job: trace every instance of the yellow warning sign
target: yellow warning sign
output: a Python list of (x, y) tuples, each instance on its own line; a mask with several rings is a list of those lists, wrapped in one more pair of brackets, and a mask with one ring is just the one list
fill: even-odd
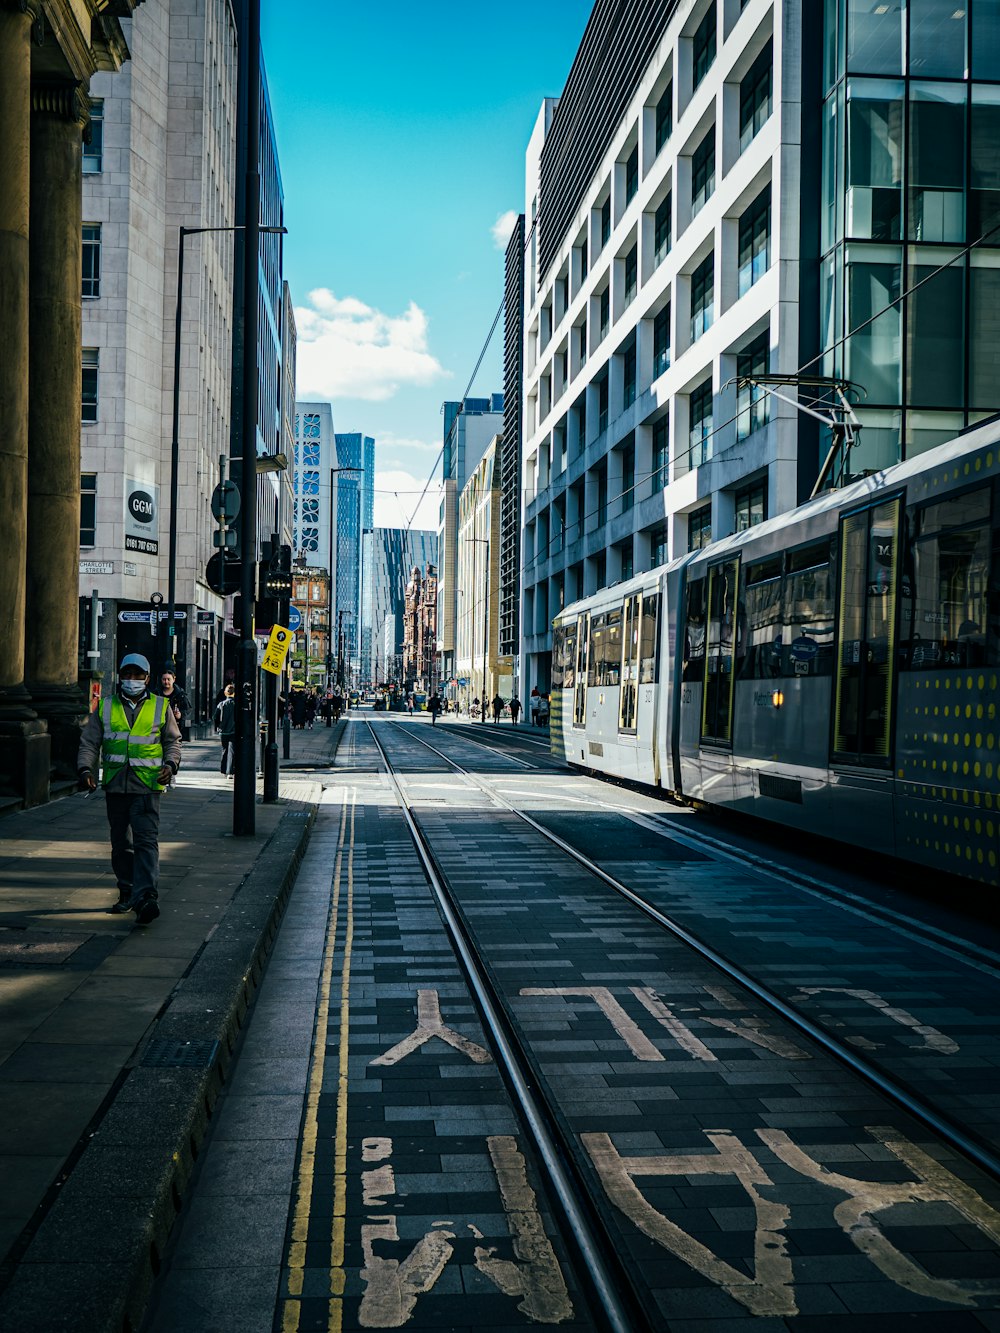
[(288, 628), (275, 624), (272, 628), (264, 655), (260, 665), (262, 669), (277, 675), (282, 672), (286, 655), (292, 642), (292, 633)]

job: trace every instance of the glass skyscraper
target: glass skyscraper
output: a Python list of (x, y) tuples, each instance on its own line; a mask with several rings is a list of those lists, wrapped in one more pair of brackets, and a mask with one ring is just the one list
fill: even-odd
[(353, 469), (336, 474), (337, 498), (337, 551), (334, 605), (335, 622), (334, 631), (338, 636), (342, 629), (344, 662), (353, 680), (362, 674), (361, 628), (362, 534), (374, 527), (374, 488), (375, 440), (360, 433), (336, 433), (335, 438), (337, 469)]
[(821, 302), (823, 373), (846, 376), (865, 392), (856, 411), (864, 429), (847, 463), (846, 476), (858, 476), (935, 446), (997, 409), (1000, 386), (1000, 0), (902, 0), (876, 5), (867, 0), (824, 0), (823, 178), (821, 208)]

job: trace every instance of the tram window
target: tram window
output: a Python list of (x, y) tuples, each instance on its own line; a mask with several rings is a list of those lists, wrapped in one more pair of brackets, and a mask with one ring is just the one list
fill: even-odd
[(784, 647), (783, 674), (794, 676), (831, 675), (833, 666), (834, 618), (834, 594), (829, 541), (788, 553), (785, 585), (783, 641)]
[(924, 671), (959, 666), (984, 665), (996, 661), (996, 642), (988, 637), (991, 569), (990, 492), (985, 488), (930, 505), (919, 511), (916, 536), (912, 551), (912, 599), (909, 607), (904, 606), (905, 665), (912, 670)]
[(709, 610), (705, 682), (701, 739), (728, 745), (732, 738), (734, 651), (739, 565), (738, 560), (732, 560), (712, 567), (709, 574)]
[(781, 673), (782, 635), (782, 599), (781, 556), (747, 567), (744, 600), (745, 629), (742, 635), (742, 658), (739, 674), (742, 679), (758, 679), (774, 677)]
[(607, 616), (603, 614), (591, 616), (589, 668), (588, 673), (588, 686), (593, 687), (602, 684), (602, 676), (605, 646), (607, 635)]
[(640, 641), (640, 652), (639, 683), (644, 684), (654, 683), (658, 677), (659, 634), (658, 630), (659, 594), (645, 596), (643, 600)]
[(706, 580), (703, 578), (688, 584), (686, 599), (684, 653), (682, 679), (684, 683), (693, 682), (702, 683), (704, 674), (706, 595)]
[(554, 626), (553, 634), (552, 659), (550, 677), (550, 686), (553, 691), (563, 688), (565, 628), (561, 626)]
[(604, 642), (603, 665), (599, 684), (611, 687), (618, 686), (620, 677), (622, 644), (622, 610), (608, 612), (607, 619), (607, 631)]
[(575, 689), (576, 671), (577, 637), (577, 621), (572, 622), (564, 627), (564, 643), (562, 677), (562, 688), (567, 689)]

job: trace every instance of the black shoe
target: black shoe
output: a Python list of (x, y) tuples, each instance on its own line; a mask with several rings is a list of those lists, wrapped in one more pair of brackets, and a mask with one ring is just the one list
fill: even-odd
[(147, 895), (134, 907), (137, 924), (145, 925), (150, 923), (157, 918), (160, 914), (157, 902), (154, 897)]
[(118, 901), (106, 909), (107, 913), (119, 915), (128, 913), (131, 909), (131, 903), (132, 891), (131, 886), (123, 886), (119, 885), (118, 890), (119, 894)]

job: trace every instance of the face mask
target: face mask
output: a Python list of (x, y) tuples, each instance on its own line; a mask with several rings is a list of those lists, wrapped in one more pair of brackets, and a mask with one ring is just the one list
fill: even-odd
[(120, 687), (121, 693), (127, 697), (136, 697), (144, 693), (146, 689), (145, 681), (130, 679), (120, 681)]

